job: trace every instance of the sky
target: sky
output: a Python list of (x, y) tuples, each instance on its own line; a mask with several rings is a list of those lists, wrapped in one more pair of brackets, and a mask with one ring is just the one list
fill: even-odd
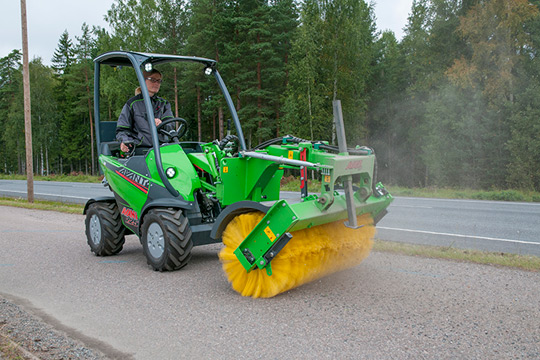
[[(81, 36), (81, 26), (85, 22), (91, 27), (95, 25), (100, 27), (107, 28), (104, 16), (115, 0), (26, 0), (29, 50), (30, 59), (41, 57), (44, 64), (50, 65), (54, 51), (63, 32), (67, 30), (71, 39), (75, 42), (75, 36)], [(391, 30), (395, 33), (398, 40), (402, 38), (405, 25), (412, 6), (412, 0), (373, 0), (377, 26), (379, 30)], [(0, 58), (7, 56), (13, 49), (22, 49), (20, 0), (2, 0), (2, 11), (5, 15), (0, 23)]]

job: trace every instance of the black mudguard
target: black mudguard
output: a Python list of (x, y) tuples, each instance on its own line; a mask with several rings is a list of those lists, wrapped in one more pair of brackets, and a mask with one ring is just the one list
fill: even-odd
[(226, 227), (233, 218), (241, 214), (257, 211), (267, 213), (271, 206), (267, 206), (257, 202), (249, 201), (241, 201), (228, 206), (221, 212), (217, 218), (210, 234), (211, 238), (216, 239), (216, 240), (221, 238), (222, 234)]
[(114, 196), (105, 196), (107, 197), (102, 197), (92, 198), (87, 201), (84, 208), (83, 213), (85, 215), (90, 205), (94, 203), (101, 202), (116, 202), (116, 200)]

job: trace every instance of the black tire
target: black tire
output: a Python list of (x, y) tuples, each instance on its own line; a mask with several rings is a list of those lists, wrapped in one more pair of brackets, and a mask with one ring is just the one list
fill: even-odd
[(87, 242), (93, 252), (98, 256), (108, 256), (117, 254), (122, 250), (125, 239), (125, 228), (122, 223), (119, 210), (116, 204), (112, 202), (101, 202), (91, 204), (87, 212), (85, 221), (86, 229)]
[(144, 251), (148, 263), (155, 271), (172, 271), (177, 270), (185, 266), (191, 258), (191, 251), (193, 246), (192, 239), (192, 232), (187, 218), (183, 214), (183, 210), (170, 209), (152, 209), (144, 216), (141, 234), (141, 238)]

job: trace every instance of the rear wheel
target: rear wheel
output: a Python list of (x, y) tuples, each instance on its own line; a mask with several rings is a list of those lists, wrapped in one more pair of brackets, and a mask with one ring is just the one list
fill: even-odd
[(104, 203), (92, 203), (87, 211), (85, 223), (86, 227), (87, 242), (93, 252), (98, 256), (107, 256), (117, 254), (122, 250), (125, 239), (125, 228), (121, 221), (120, 213), (116, 204), (112, 202)]
[(193, 246), (192, 239), (192, 232), (187, 219), (183, 214), (183, 210), (170, 209), (152, 209), (144, 216), (141, 234), (141, 239), (144, 251), (148, 263), (155, 271), (170, 271), (177, 270), (187, 265), (191, 257), (191, 251)]

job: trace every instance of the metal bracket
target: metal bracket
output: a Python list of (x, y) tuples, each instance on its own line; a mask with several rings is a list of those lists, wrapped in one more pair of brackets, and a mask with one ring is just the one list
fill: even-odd
[[(333, 107), (334, 119), (336, 127), (336, 132), (339, 148), (340, 153), (348, 155), (345, 132), (341, 104), (340, 100), (334, 100), (333, 103)], [(352, 176), (347, 176), (344, 181), (343, 185), (344, 185), (345, 194), (348, 216), (349, 220), (347, 226), (351, 228), (358, 228), (356, 213), (356, 208), (354, 204), (354, 193), (352, 185)]]

